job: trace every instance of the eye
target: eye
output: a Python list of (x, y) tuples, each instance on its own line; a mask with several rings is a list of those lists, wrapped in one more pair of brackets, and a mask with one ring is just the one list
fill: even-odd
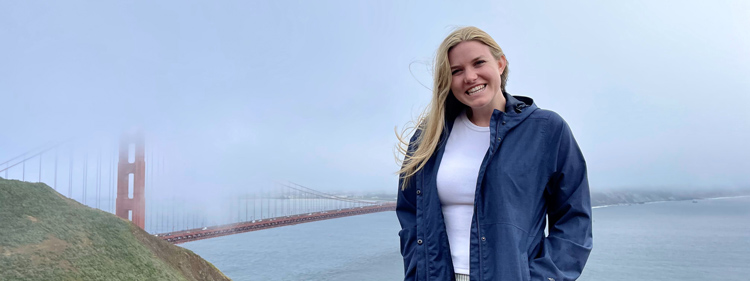
[(475, 65), (478, 66), (482, 65), (487, 62), (484, 60), (479, 60), (475, 62)]
[(450, 74), (455, 75), (459, 73), (460, 73), (461, 70), (460, 69), (456, 69), (451, 71), (453, 72)]

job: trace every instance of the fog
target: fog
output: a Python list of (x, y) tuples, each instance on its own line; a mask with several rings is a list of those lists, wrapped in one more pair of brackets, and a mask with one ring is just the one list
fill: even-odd
[(525, 4), (507, 1), (443, 2), (421, 1), (378, 1), (370, 4), (353, 1), (225, 1), (221, 3), (181, 1), (133, 2), (63, 1), (49, 3), (8, 1), (0, 3), (0, 163), (48, 142), (75, 137), (80, 144), (100, 141), (111, 147), (122, 132), (140, 127), (146, 134), (147, 145), (168, 163), (170, 178), (161, 178), (195, 197), (241, 192), (270, 188), (276, 181), (290, 181), (321, 190), (396, 193), (395, 127), (401, 128), (426, 106), (431, 96), (431, 60), (442, 39), (456, 26), (474, 25), (490, 33), (505, 51), (511, 70), (507, 88), (511, 94), (533, 97), (538, 106), (558, 112), (568, 121), (587, 160), (589, 180), (593, 190), (620, 188), (700, 188), (750, 186), (750, 110), (750, 2), (744, 1), (627, 1), (620, 3), (574, 1)]

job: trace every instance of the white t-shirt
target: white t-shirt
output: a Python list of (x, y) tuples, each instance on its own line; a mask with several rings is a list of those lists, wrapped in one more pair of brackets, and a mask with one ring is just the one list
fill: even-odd
[(455, 273), (469, 274), (470, 229), (474, 210), (474, 201), (479, 169), (490, 144), (490, 132), (489, 127), (480, 127), (474, 124), (467, 118), (466, 113), (462, 112), (455, 120), (451, 133), (447, 141), (445, 150), (438, 171), (436, 182), (449, 241), (452, 259)]

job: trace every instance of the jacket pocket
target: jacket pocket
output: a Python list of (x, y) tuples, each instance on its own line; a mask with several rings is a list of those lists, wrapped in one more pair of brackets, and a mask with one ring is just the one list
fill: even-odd
[(399, 231), (401, 252), (404, 262), (404, 280), (419, 280), (418, 278), (417, 265), (419, 261), (418, 249), (416, 240), (416, 226), (405, 228)]

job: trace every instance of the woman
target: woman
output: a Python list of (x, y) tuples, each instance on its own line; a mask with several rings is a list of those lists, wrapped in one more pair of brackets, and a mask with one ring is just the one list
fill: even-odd
[[(488, 34), (475, 27), (466, 27), (452, 32), (441, 44), (436, 55), (433, 95), (430, 105), (409, 142), (399, 135), (399, 151), (405, 155), (400, 175), (397, 213), (402, 229), (399, 233), (405, 270), (405, 280), (537, 280), (552, 281), (575, 280), (581, 273), (592, 247), (591, 211), (585, 161), (568, 125), (554, 112), (538, 108), (530, 98), (510, 95), (505, 91), (508, 74), (508, 63), (500, 47)], [(549, 234), (545, 235), (545, 218), (549, 220)]]

